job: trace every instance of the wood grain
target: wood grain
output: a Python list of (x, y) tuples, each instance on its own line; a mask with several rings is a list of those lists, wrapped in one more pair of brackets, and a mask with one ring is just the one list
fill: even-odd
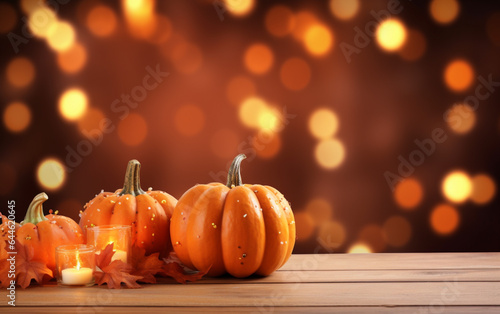
[(75, 288), (62, 288), (53, 283), (43, 287), (34, 286), (24, 290), (16, 289), (16, 308), (7, 307), (6, 293), (0, 297), (2, 310), (25, 311), (32, 307), (36, 307), (37, 312), (52, 312), (56, 311), (92, 313), (105, 312), (116, 312), (125, 313), (141, 311), (155, 312), (164, 311), (166, 306), (177, 312), (300, 312), (356, 313), (372, 310), (384, 313), (430, 313), (435, 312), (466, 313), (500, 313), (500, 253), (412, 253), (408, 254), (339, 254), (319, 256), (313, 255), (294, 255), (283, 269), (268, 277), (255, 277), (240, 279), (230, 277), (206, 278), (198, 282), (180, 285), (169, 279), (161, 279), (159, 284), (145, 285), (140, 289), (109, 290), (105, 287)]
[(326, 270), (357, 270), (380, 269), (464, 269), (479, 269), (500, 268), (500, 253), (374, 253), (370, 254), (326, 254), (304, 255), (293, 255), (290, 259), (280, 270), (305, 270), (309, 271)]

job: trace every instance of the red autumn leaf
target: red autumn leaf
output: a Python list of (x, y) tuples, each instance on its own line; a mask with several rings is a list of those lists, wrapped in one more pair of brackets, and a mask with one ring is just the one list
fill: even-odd
[(145, 283), (156, 283), (156, 278), (153, 276), (158, 273), (163, 271), (164, 261), (159, 259), (159, 253), (155, 253), (145, 257), (145, 249), (134, 246), (132, 249), (131, 262), (133, 269), (131, 273), (133, 275), (140, 276), (143, 278), (138, 281)]
[(157, 274), (168, 277), (172, 277), (174, 279), (179, 283), (183, 283), (184, 284), (188, 281), (194, 282), (200, 279), (208, 272), (210, 268), (203, 272), (201, 271), (195, 273), (193, 272), (186, 272), (187, 268), (183, 267), (180, 262), (176, 255), (171, 253), (168, 258), (163, 259), (164, 263), (162, 267), (162, 271)]
[(100, 254), (96, 255), (96, 265), (102, 270), (95, 273), (96, 284), (101, 285), (106, 283), (109, 289), (121, 289), (121, 283), (124, 283), (129, 288), (138, 288), (142, 287), (135, 281), (141, 280), (142, 276), (136, 276), (129, 273), (132, 271), (132, 266), (120, 260), (111, 261), (113, 254), (114, 256), (113, 244), (109, 244)]
[(16, 284), (24, 289), (30, 285), (32, 279), (34, 279), (37, 283), (41, 284), (45, 280), (51, 279), (53, 276), (53, 272), (47, 267), (45, 263), (33, 260), (34, 251), (33, 247), (25, 246), (17, 242), (16, 245), (17, 254), (15, 255), (16, 263)]

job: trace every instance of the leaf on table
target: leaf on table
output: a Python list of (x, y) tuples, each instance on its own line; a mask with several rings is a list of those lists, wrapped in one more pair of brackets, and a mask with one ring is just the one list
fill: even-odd
[(142, 287), (136, 282), (143, 277), (130, 274), (132, 270), (132, 266), (120, 260), (111, 261), (113, 254), (114, 256), (113, 244), (108, 244), (104, 250), (100, 254), (96, 255), (96, 265), (102, 271), (97, 271), (95, 274), (96, 283), (99, 285), (106, 283), (109, 289), (121, 289), (121, 283), (123, 283), (129, 288), (138, 288)]
[(194, 282), (200, 279), (208, 272), (210, 268), (205, 271), (200, 271), (195, 273), (191, 273), (186, 272), (185, 268), (170, 255), (168, 258), (164, 259), (164, 264), (162, 267), (162, 271), (158, 274), (164, 276), (171, 277), (179, 283), (183, 283), (184, 284), (188, 281)]
[(30, 285), (32, 279), (34, 279), (37, 283), (41, 284), (43, 282), (53, 278), (53, 272), (47, 267), (45, 263), (39, 261), (33, 260), (34, 252), (34, 248), (32, 247), (23, 245), (18, 242), (16, 244), (17, 253), (15, 258), (16, 260), (16, 284), (20, 286), (23, 290)]
[(137, 281), (145, 283), (156, 283), (156, 279), (154, 276), (158, 273), (163, 271), (164, 261), (159, 259), (159, 253), (155, 253), (145, 257), (145, 249), (135, 246), (132, 248), (131, 261), (132, 267), (133, 269), (131, 273), (133, 275), (140, 276), (143, 278)]

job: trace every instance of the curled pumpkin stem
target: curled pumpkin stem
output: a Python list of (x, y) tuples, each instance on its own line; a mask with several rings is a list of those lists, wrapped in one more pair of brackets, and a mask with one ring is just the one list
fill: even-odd
[(28, 223), (38, 224), (40, 222), (45, 220), (49, 220), (44, 216), (43, 209), (43, 205), (42, 205), (48, 198), (47, 194), (43, 192), (35, 196), (28, 208), (26, 215), (24, 219), (21, 223), (21, 225)]
[(238, 154), (234, 159), (231, 165), (229, 170), (228, 175), (226, 186), (230, 188), (242, 185), (242, 181), (240, 171), (241, 162), (246, 158), (246, 155), (242, 154)]
[(140, 185), (140, 169), (141, 165), (138, 160), (133, 159), (129, 161), (126, 172), (124, 186), (122, 190), (119, 195), (130, 194), (134, 196), (145, 194)]

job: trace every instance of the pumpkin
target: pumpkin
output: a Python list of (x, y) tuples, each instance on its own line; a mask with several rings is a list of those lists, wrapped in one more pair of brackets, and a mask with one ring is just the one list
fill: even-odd
[(227, 184), (213, 183), (193, 186), (179, 199), (171, 220), (171, 236), (173, 247), (179, 259), (188, 267), (208, 272), (208, 276), (217, 276), (227, 273), (240, 278), (254, 274), (266, 276), (282, 266), (291, 255), (295, 242), (296, 234), (294, 217), (288, 202), (278, 190), (270, 186), (242, 184), (240, 169), (241, 162), (247, 156), (240, 154), (233, 161), (228, 174)]
[(170, 223), (170, 218), (177, 201), (174, 197), (162, 191), (142, 190), (140, 183), (140, 170), (141, 164), (136, 160), (131, 160), (128, 164), (125, 176), (125, 181), (123, 189), (119, 189), (114, 192), (100, 192), (95, 198), (85, 205), (85, 209), (81, 214), (80, 224), (85, 234), (88, 227), (104, 225), (130, 225), (132, 230), (132, 245), (140, 248), (145, 249), (147, 255), (154, 253), (159, 252), (161, 256), (166, 256), (171, 250), (171, 246), (169, 229)]
[(81, 244), (85, 242), (80, 226), (71, 218), (55, 214), (51, 214), (44, 216), (42, 204), (48, 199), (47, 193), (40, 193), (34, 197), (28, 208), (26, 215), (20, 226), (17, 230), (17, 240), (20, 244), (33, 249), (33, 259), (45, 263), (47, 267), (53, 271), (55, 270), (55, 250), (57, 246), (69, 244)]

